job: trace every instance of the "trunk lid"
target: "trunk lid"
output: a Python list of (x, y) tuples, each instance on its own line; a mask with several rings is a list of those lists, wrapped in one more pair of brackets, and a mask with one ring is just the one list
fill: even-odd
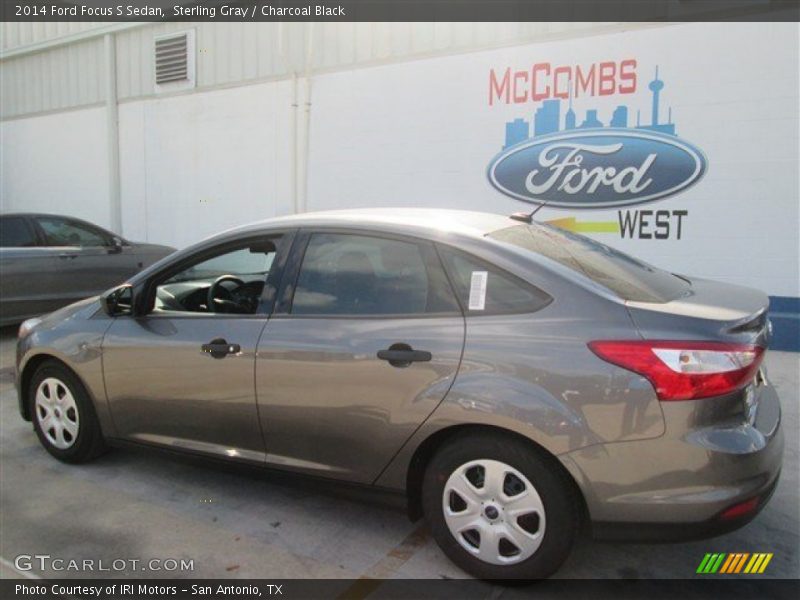
[(690, 286), (684, 295), (671, 301), (660, 303), (626, 301), (626, 305), (633, 321), (642, 336), (646, 339), (681, 340), (685, 339), (757, 344), (766, 348), (770, 337), (768, 314), (769, 299), (763, 292), (750, 288), (698, 278), (681, 277), (689, 281)]

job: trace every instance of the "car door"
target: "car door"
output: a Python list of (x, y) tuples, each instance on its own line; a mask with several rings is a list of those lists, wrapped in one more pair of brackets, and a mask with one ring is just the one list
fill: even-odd
[(458, 373), (466, 324), (432, 243), (404, 238), (355, 231), (306, 231), (297, 237), (278, 306), (259, 343), (256, 364), (257, 398), (269, 465), (356, 482), (371, 483), (410, 436), (444, 398)]
[(0, 323), (10, 323), (53, 310), (63, 304), (59, 294), (52, 289), (51, 278), (57, 270), (58, 264), (55, 254), (41, 245), (39, 236), (29, 217), (21, 215), (0, 216), (0, 306)]
[(116, 317), (103, 340), (103, 365), (107, 396), (118, 438), (260, 463), (264, 463), (264, 448), (255, 399), (254, 364), (257, 342), (268, 319), (280, 275), (284, 244), (290, 241), (291, 234), (276, 234), (216, 245), (177, 261), (153, 276), (137, 293), (145, 296), (136, 301), (145, 315)]
[(71, 301), (95, 295), (125, 281), (139, 270), (142, 266), (130, 246), (125, 246), (120, 239), (116, 243), (112, 234), (100, 228), (79, 220), (63, 217), (42, 215), (34, 218), (45, 244), (57, 259), (57, 268), (52, 279), (53, 288), (63, 294), (66, 300)]

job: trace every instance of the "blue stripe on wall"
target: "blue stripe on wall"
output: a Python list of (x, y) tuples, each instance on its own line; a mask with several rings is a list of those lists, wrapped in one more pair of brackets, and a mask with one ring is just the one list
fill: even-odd
[(775, 296), (770, 296), (769, 317), (773, 325), (773, 336), (769, 349), (800, 352), (800, 298)]

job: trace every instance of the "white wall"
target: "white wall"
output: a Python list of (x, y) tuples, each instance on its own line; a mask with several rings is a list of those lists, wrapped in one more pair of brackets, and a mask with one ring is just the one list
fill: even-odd
[(106, 123), (104, 108), (93, 108), (0, 122), (0, 211), (5, 212), (18, 212), (23, 211), (65, 213), (86, 219), (105, 227), (110, 226), (110, 209), (108, 200)]
[[(127, 238), (181, 247), (228, 228), (292, 211), (289, 152), (290, 82), (275, 82), (203, 93), (125, 103), (119, 106), (120, 165), (123, 235)], [(4, 212), (23, 211), (65, 214), (80, 217), (104, 227), (111, 227), (108, 194), (105, 108), (91, 108), (0, 122), (0, 210)]]
[[(509, 213), (534, 207), (499, 193), (487, 182), (486, 167), (504, 143), (505, 123), (519, 117), (529, 120), (542, 102), (488, 105), (489, 70), (526, 69), (541, 61), (556, 65), (586, 65), (632, 58), (637, 61), (638, 88), (635, 94), (575, 99), (575, 108), (581, 118), (587, 108), (597, 108), (606, 126), (615, 106), (621, 103), (642, 109), (642, 122), (649, 122), (651, 96), (647, 87), (657, 65), (665, 86), (661, 93), (661, 113), (665, 120), (670, 105), (679, 135), (698, 146), (708, 158), (708, 174), (696, 185), (670, 198), (629, 209), (689, 210), (682, 223), (681, 239), (622, 239), (618, 233), (591, 234), (595, 238), (671, 270), (758, 287), (772, 295), (800, 296), (798, 224), (800, 220), (799, 152), (800, 102), (798, 51), (799, 26), (787, 23), (722, 24), (700, 23), (506, 48), (498, 50), (325, 75), (315, 78), (311, 154), (310, 210), (351, 206), (440, 206)], [(618, 222), (618, 210), (546, 209), (536, 216), (545, 220), (573, 216), (586, 221)]]
[[(505, 123), (519, 116), (529, 120), (541, 103), (488, 105), (489, 69), (525, 69), (538, 62), (581, 65), (632, 57), (637, 60), (638, 89), (634, 95), (584, 98), (574, 103), (579, 115), (594, 107), (606, 124), (614, 106), (623, 101), (649, 117), (648, 85), (657, 64), (665, 84), (661, 106), (663, 115), (671, 105), (678, 134), (699, 147), (708, 157), (708, 173), (697, 185), (669, 198), (629, 209), (687, 209), (681, 239), (622, 239), (618, 233), (592, 234), (595, 238), (672, 270), (755, 286), (773, 295), (799, 297), (800, 154), (798, 24), (685, 24), (541, 43), (315, 76), (313, 80), (308, 210), (365, 206), (440, 206), (509, 213), (533, 207), (497, 192), (486, 179), (486, 166), (503, 145)], [(183, 246), (228, 227), (292, 211), (290, 144), (291, 82), (284, 81), (124, 102), (119, 106), (123, 233), (126, 237)], [(101, 107), (5, 121), (0, 124), (0, 209), (62, 212), (77, 215), (105, 226), (109, 224), (106, 178), (105, 113)], [(580, 221), (617, 222), (617, 210), (572, 210), (545, 208), (536, 216), (545, 220), (574, 216)]]
[(183, 246), (230, 227), (290, 212), (288, 147), (289, 83), (275, 82), (231, 89), (122, 104), (120, 108), (120, 129), (123, 227), (126, 237)]

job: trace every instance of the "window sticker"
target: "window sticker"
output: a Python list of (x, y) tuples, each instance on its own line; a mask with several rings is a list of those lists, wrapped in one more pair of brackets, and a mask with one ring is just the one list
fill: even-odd
[(471, 277), (470, 290), (468, 306), (468, 310), (484, 310), (487, 290), (488, 271), (473, 271)]

